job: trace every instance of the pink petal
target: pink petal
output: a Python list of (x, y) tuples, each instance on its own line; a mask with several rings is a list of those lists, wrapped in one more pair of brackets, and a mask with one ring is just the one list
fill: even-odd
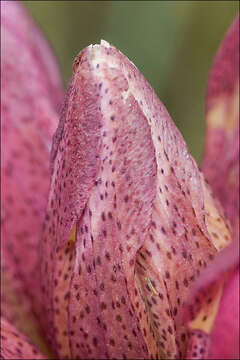
[(172, 358), (184, 356), (188, 340), (186, 327), (181, 316), (183, 305), (189, 294), (189, 287), (218, 250), (230, 241), (230, 234), (219, 206), (211, 196), (211, 192), (200, 173), (183, 140), (162, 103), (158, 99), (153, 90), (133, 64), (114, 47), (103, 41), (100, 45), (89, 46), (79, 54), (74, 63), (74, 72), (65, 100), (59, 125), (52, 148), (52, 177), (42, 247), (42, 280), (49, 323), (48, 328), (49, 337), (60, 355), (75, 358)]
[(21, 42), (23, 47), (27, 47), (35, 66), (41, 74), (41, 81), (52, 103), (58, 109), (63, 97), (63, 83), (60, 75), (57, 61), (49, 45), (37, 24), (29, 15), (20, 1), (2, 1), (1, 6), (2, 26), (12, 33), (19, 42)]
[[(239, 192), (239, 14), (226, 34), (217, 54), (210, 75), (207, 96), (207, 123), (208, 127), (206, 149), (205, 157), (203, 165), (204, 172), (223, 205), (226, 212), (233, 224), (234, 228), (234, 245), (224, 253), (220, 255), (218, 263), (215, 263), (213, 271), (216, 278), (222, 271), (224, 267), (230, 269), (237, 263), (239, 264), (239, 198), (238, 194)], [(229, 276), (225, 286), (219, 310), (213, 330), (210, 351), (211, 358), (228, 359), (239, 358), (239, 346), (238, 342), (239, 334), (239, 265), (233, 274)], [(213, 121), (218, 113), (220, 121)], [(207, 280), (207, 276), (202, 279), (202, 283)]]
[(206, 113), (207, 123), (207, 135), (205, 155), (203, 165), (203, 169), (204, 173), (222, 204), (230, 220), (234, 223), (239, 217), (239, 197), (235, 195), (239, 192), (239, 14), (226, 34), (226, 35), (218, 51), (211, 70), (208, 84)]
[(5, 318), (1, 317), (1, 359), (6, 359), (10, 360), (11, 359), (15, 360), (16, 359), (47, 359), (47, 357), (41, 353), (37, 347), (26, 337), (16, 329), (13, 325), (8, 322)]
[(211, 344), (209, 356), (209, 359), (239, 359), (239, 268), (234, 272), (225, 286), (223, 295), (221, 300), (219, 313), (216, 319), (211, 337)]
[[(210, 348), (210, 358), (215, 359), (239, 358), (239, 349), (237, 340), (239, 336), (238, 315), (238, 291), (236, 277), (239, 272), (239, 199), (237, 195), (239, 188), (239, 90), (239, 15), (227, 33), (217, 53), (209, 79), (207, 95), (207, 139), (203, 170), (212, 187), (222, 204), (233, 225), (233, 243), (221, 252), (202, 274), (191, 290), (191, 295), (188, 300), (192, 307), (197, 307), (200, 302), (202, 309), (216, 320), (212, 328)], [(218, 294), (223, 288), (223, 295), (218, 306), (219, 298)], [(216, 315), (211, 314), (212, 310), (216, 311)], [(211, 298), (211, 302), (207, 301)]]
[(1, 107), (1, 142), (2, 146), (1, 167), (2, 181), (1, 185), (2, 207), (2, 263), (3, 269), (2, 310), (19, 328), (34, 334), (38, 326), (33, 318), (31, 328), (27, 328), (27, 321), (22, 319), (22, 312), (31, 316), (32, 310), (39, 313), (41, 305), (40, 301), (39, 260), (39, 240), (49, 184), (49, 153), (52, 135), (56, 128), (58, 116), (56, 110), (62, 95), (61, 83), (55, 60), (41, 34), (20, 3), (5, 0), (1, 5), (1, 47), (2, 51), (1, 64), (1, 94), (2, 98)]

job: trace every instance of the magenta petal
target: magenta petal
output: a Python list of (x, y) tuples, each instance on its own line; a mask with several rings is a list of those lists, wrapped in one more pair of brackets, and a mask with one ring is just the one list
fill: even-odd
[[(205, 155), (203, 166), (204, 173), (221, 203), (233, 226), (233, 243), (221, 252), (202, 274), (192, 289), (190, 302), (197, 299), (203, 302), (217, 294), (220, 288), (223, 287), (223, 294), (211, 335), (210, 352), (210, 358), (228, 359), (233, 358), (239, 358), (239, 352), (238, 339), (239, 335), (238, 314), (239, 310), (238, 297), (238, 288), (236, 279), (239, 275), (239, 199), (237, 195), (239, 191), (239, 15), (234, 22), (227, 33), (218, 51), (211, 70), (208, 84), (206, 114), (207, 124), (207, 137)], [(205, 307), (212, 306), (206, 302)], [(218, 309), (217, 301), (214, 309)], [(237, 268), (233, 274), (233, 268)]]
[(207, 99), (206, 110), (209, 111), (213, 107), (215, 102), (222, 96), (231, 97), (236, 89), (239, 81), (239, 14), (238, 14), (228, 30), (219, 48), (214, 60), (212, 68), (210, 72), (208, 83), (207, 94)]
[(209, 355), (209, 359), (239, 359), (239, 269), (236, 269), (225, 286), (223, 294), (220, 305), (220, 309), (216, 319), (211, 337), (211, 345)]
[(9, 359), (7, 360), (14, 359), (12, 360), (21, 359), (30, 359), (28, 360), (37, 359), (47, 359), (47, 357), (41, 353), (37, 347), (26, 337), (17, 330), (13, 325), (8, 322), (5, 318), (1, 317), (1, 359)]
[[(61, 103), (63, 95), (63, 84), (56, 59), (40, 29), (34, 20), (29, 15), (20, 1), (3, 1), (1, 4), (1, 20), (3, 29), (7, 29), (15, 36), (15, 40), (22, 44), (23, 49), (27, 48), (32, 58), (32, 62), (34, 63), (34, 67), (38, 68), (39, 74), (41, 74), (41, 83), (47, 93), (51, 103), (58, 110)], [(5, 36), (3, 31), (2, 36)], [(15, 50), (17, 52), (17, 46)]]
[(44, 212), (46, 206), (49, 183), (49, 153), (53, 132), (55, 131), (58, 118), (56, 110), (63, 93), (58, 71), (55, 67), (56, 63), (46, 42), (20, 3), (5, 0), (1, 5), (1, 48), (2, 52), (1, 61), (1, 169), (2, 181), (1, 185), (2, 207), (1, 211), (2, 219), (2, 265), (3, 269), (2, 298), (3, 311), (13, 323), (17, 323), (19, 328), (25, 330), (32, 335), (36, 330), (26, 328), (28, 322), (22, 319), (22, 313), (31, 315), (33, 310), (38, 313), (40, 309), (39, 250), (39, 240), (41, 232)]
[(166, 110), (150, 86), (134, 65), (114, 47), (102, 40), (101, 45), (89, 46), (80, 53), (74, 62), (74, 72), (65, 100), (59, 125), (52, 148), (52, 177), (42, 245), (42, 280), (48, 324), (47, 332), (59, 356), (74, 358), (172, 358), (184, 356), (188, 340), (186, 327), (182, 319), (183, 304), (189, 294), (189, 287), (218, 250), (230, 241), (230, 235), (221, 212), (179, 133)]
[[(117, 145), (119, 154), (125, 154), (125, 166), (132, 161), (131, 167), (120, 175), (119, 169), (108, 161), (112, 174), (116, 171), (110, 182), (101, 177), (102, 157), (107, 150), (102, 137), (104, 119), (107, 109), (102, 113), (100, 109), (99, 84), (95, 86), (95, 74), (88, 70), (89, 62), (87, 49), (83, 55), (87, 61), (73, 79), (68, 95), (69, 99), (66, 118), (62, 119), (64, 123), (62, 138), (56, 138), (59, 143), (55, 160), (50, 194), (45, 236), (51, 248), (44, 247), (44, 270), (43, 281), (51, 280), (50, 265), (52, 269), (53, 279), (56, 278), (56, 284), (49, 284), (47, 289), (49, 298), (59, 296), (59, 290), (54, 288), (61, 279), (57, 270), (62, 244), (67, 240), (74, 223), (77, 227), (75, 263), (71, 283), (72, 288), (69, 307), (70, 317), (71, 351), (73, 356), (91, 357), (113, 357), (126, 352), (126, 356), (142, 358), (146, 357), (147, 351), (135, 314), (130, 305), (127, 281), (132, 282), (133, 273), (134, 255), (141, 245), (148, 225), (152, 199), (154, 194), (153, 186), (155, 179), (156, 167), (154, 161), (154, 152), (150, 137), (150, 130), (136, 102), (132, 111), (129, 106), (120, 103), (123, 118), (129, 116), (129, 124), (124, 122), (118, 129), (120, 141)], [(120, 242), (109, 244), (109, 252), (101, 244), (108, 236), (119, 236), (121, 227), (133, 231), (127, 220), (121, 217), (128, 210), (132, 220), (136, 222), (136, 232), (139, 238), (136, 242), (135, 234), (129, 244), (132, 250), (125, 258), (125, 264), (121, 264), (121, 256)], [(108, 324), (113, 321), (118, 324), (112, 306), (118, 306), (115, 301), (122, 307), (119, 315), (122, 319), (125, 329), (121, 328), (113, 330)], [(126, 82), (119, 71), (119, 79), (113, 89), (109, 89), (109, 93), (125, 89)], [(62, 307), (54, 303), (54, 308), (49, 310), (52, 318), (59, 322), (56, 309), (64, 314)], [(92, 351), (78, 348), (82, 337), (85, 342), (91, 342)], [(129, 347), (123, 348), (125, 330), (131, 327), (129, 335)], [(129, 178), (129, 199), (124, 187), (125, 176)], [(102, 260), (106, 264), (98, 268), (98, 286), (96, 283), (96, 270), (93, 266), (99, 266)], [(79, 301), (86, 286), (87, 283), (87, 292), (79, 307)], [(92, 290), (96, 292), (99, 285), (103, 295), (96, 296)], [(94, 224), (89, 223), (91, 216), (91, 207), (94, 214)], [(102, 336), (97, 314), (102, 318)], [(101, 186), (107, 187), (103, 195), (99, 193)], [(119, 207), (119, 221), (113, 203)], [(106, 217), (106, 227), (101, 225), (102, 217)], [(116, 199), (115, 185), (121, 191)], [(103, 213), (103, 206), (108, 206), (109, 212)], [(104, 205), (103, 196), (108, 199), (108, 204)], [(112, 270), (114, 257), (116, 272)], [(109, 273), (109, 280), (105, 281), (106, 272)], [(53, 261), (46, 262), (54, 253)], [(113, 145), (116, 141), (111, 137), (110, 141)], [(133, 179), (137, 176), (139, 180), (134, 183)], [(104, 319), (104, 308), (108, 308)], [(96, 232), (96, 239), (93, 239), (93, 232)], [(60, 348), (60, 352), (64, 353), (65, 349)], [(114, 104), (112, 112), (117, 110)], [(112, 114), (112, 121), (117, 114)], [(77, 276), (77, 287), (74, 281)], [(67, 294), (69, 289), (63, 288)], [(111, 102), (108, 106), (111, 112)], [(86, 263), (81, 263), (86, 257)], [(67, 272), (69, 280), (71, 273)], [(144, 144), (145, 151), (141, 152)], [(99, 257), (94, 259), (97, 252)], [(132, 158), (136, 152), (136, 159)], [(142, 134), (141, 129), (146, 129)], [(116, 185), (113, 181), (116, 177)], [(110, 213), (110, 203), (112, 208)]]
[(239, 196), (235, 195), (239, 192), (239, 14), (228, 31), (218, 51), (210, 73), (207, 92), (206, 116), (207, 122), (207, 133), (205, 155), (203, 165), (203, 171), (211, 186), (221, 202), (229, 218), (233, 223), (238, 222), (239, 216)]

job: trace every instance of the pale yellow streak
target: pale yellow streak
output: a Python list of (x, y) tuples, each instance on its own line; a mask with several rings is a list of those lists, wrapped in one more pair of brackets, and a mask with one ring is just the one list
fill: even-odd
[(230, 133), (232, 133), (235, 127), (238, 120), (239, 114), (239, 86), (237, 86), (231, 99), (228, 99), (226, 95), (219, 98), (212, 107), (207, 115), (207, 122), (209, 127), (213, 128), (217, 128), (226, 130)]
[[(209, 303), (207, 309), (204, 307), (202, 308), (194, 320), (189, 323), (189, 327), (192, 329), (198, 329), (203, 331), (208, 334), (210, 333), (214, 324), (216, 316), (218, 312), (219, 305), (221, 298), (223, 289), (223, 285), (222, 283), (219, 287), (214, 299), (210, 305)], [(203, 321), (205, 314), (208, 318), (204, 321)]]
[(75, 242), (76, 240), (76, 224), (75, 224), (72, 230), (72, 231), (69, 236), (68, 240), (72, 242)]

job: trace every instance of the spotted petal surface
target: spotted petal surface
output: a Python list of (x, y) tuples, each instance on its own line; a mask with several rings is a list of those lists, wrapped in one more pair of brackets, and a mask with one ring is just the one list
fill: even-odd
[(150, 86), (134, 65), (114, 47), (103, 40), (100, 45), (90, 45), (79, 54), (74, 62), (73, 75), (65, 100), (59, 125), (52, 148), (52, 176), (42, 244), (42, 284), (48, 321), (48, 336), (61, 358), (123, 358), (180, 358), (186, 356), (188, 343), (192, 344), (192, 337), (183, 321), (182, 313), (183, 305), (189, 294), (189, 287), (219, 250), (230, 241), (230, 233), (219, 204), (213, 199), (210, 189), (189, 153), (185, 143), (166, 110)]
[(46, 204), (49, 185), (49, 156), (52, 136), (57, 126), (57, 110), (63, 94), (59, 73), (56, 67), (56, 62), (45, 40), (20, 3), (11, 1), (3, 1), (1, 5), (1, 145), (1, 185), (2, 207), (1, 211), (2, 251), (2, 311), (13, 323), (30, 335), (34, 337), (36, 322), (33, 314), (40, 312), (39, 242)]

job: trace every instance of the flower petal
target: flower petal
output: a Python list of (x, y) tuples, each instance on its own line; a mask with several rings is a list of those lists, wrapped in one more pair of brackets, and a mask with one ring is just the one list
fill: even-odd
[[(238, 294), (236, 283), (232, 276), (233, 269), (239, 266), (239, 199), (236, 195), (239, 190), (239, 85), (239, 15), (227, 33), (216, 56), (210, 75), (208, 84), (206, 114), (207, 120), (207, 138), (203, 170), (212, 187), (222, 204), (233, 226), (233, 243), (221, 252), (202, 274), (191, 290), (191, 295), (188, 301), (192, 307), (198, 307), (199, 313), (196, 319), (189, 326), (198, 329), (202, 329), (203, 324), (202, 320), (205, 320), (204, 330), (211, 333), (210, 358), (239, 358), (239, 349), (237, 342), (239, 331), (238, 320), (238, 304), (237, 300)], [(239, 268), (234, 273), (239, 275)], [(208, 315), (208, 321), (204, 318)], [(236, 286), (234, 290), (233, 283)]]
[[(15, 324), (22, 330), (27, 332), (31, 336), (35, 336), (38, 326), (32, 315), (32, 311), (39, 312), (41, 305), (39, 295), (40, 291), (39, 270), (39, 241), (49, 185), (49, 152), (51, 144), (51, 138), (56, 127), (58, 117), (56, 111), (62, 95), (61, 83), (55, 60), (41, 34), (20, 3), (5, 0), (1, 5), (1, 47), (2, 51), (1, 64), (1, 97), (1, 142), (2, 146), (1, 165), (2, 227), (2, 265), (3, 269), (2, 296), (2, 312)], [(33, 323), (28, 328), (28, 322), (23, 317), (27, 312)]]
[[(208, 266), (193, 288), (193, 294), (190, 295), (192, 299), (195, 295), (199, 299), (215, 299), (215, 303), (211, 301), (212, 306), (211, 315), (213, 316), (214, 324), (211, 324), (211, 333), (209, 345), (209, 353), (207, 358), (212, 359), (239, 359), (239, 341), (238, 343), (239, 333), (239, 267), (234, 269), (232, 259), (229, 255), (234, 252), (236, 252), (236, 246), (230, 246), (225, 249), (216, 257), (215, 261)], [(216, 294), (219, 288), (221, 292), (216, 305)], [(211, 305), (206, 303), (204, 311), (206, 312), (206, 307)], [(201, 301), (202, 308), (204, 308), (204, 301)], [(199, 319), (195, 327), (200, 325)], [(224, 264), (220, 263), (222, 259)], [(202, 334), (206, 336), (206, 332)], [(224, 338), (224, 342), (220, 340)], [(226, 267), (228, 272), (226, 273)]]
[[(213, 64), (209, 79), (207, 95), (207, 139), (205, 155), (203, 166), (204, 172), (213, 188), (214, 191), (219, 198), (226, 212), (232, 223), (234, 231), (234, 242), (231, 247), (226, 249), (216, 260), (216, 261), (208, 271), (201, 279), (201, 286), (208, 285), (214, 273), (214, 280), (221, 282), (221, 279), (224, 275), (224, 269), (228, 274), (223, 291), (223, 295), (219, 307), (219, 311), (216, 318), (211, 337), (210, 358), (229, 359), (238, 359), (239, 357), (239, 278), (239, 196), (236, 195), (239, 193), (239, 14), (228, 31), (219, 49)], [(237, 265), (237, 269), (233, 272), (230, 270)], [(222, 342), (218, 339), (225, 339)]]
[[(212, 197), (210, 190), (189, 153), (185, 143), (166, 110), (150, 86), (132, 63), (114, 47), (102, 40), (101, 45), (90, 46), (81, 52), (75, 60), (73, 77), (70, 84), (52, 149), (52, 167), (53, 171), (42, 248), (43, 258), (42, 279), (49, 322), (49, 335), (60, 355), (76, 358), (172, 358), (184, 356), (187, 343), (187, 330), (182, 321), (182, 307), (189, 294), (189, 286), (219, 249), (230, 241), (230, 234), (218, 204)], [(68, 343), (61, 347), (63, 336), (68, 336)]]
[(1, 317), (1, 359), (32, 359), (47, 359), (47, 357), (41, 353), (37, 347), (33, 344), (32, 344), (30, 340), (23, 335), (11, 324), (3, 317)]
[[(31, 55), (35, 67), (38, 68), (41, 75), (41, 82), (45, 89), (52, 104), (58, 110), (62, 100), (63, 94), (63, 82), (59, 70), (57, 61), (49, 45), (37, 24), (29, 15), (22, 3), (18, 1), (5, 1), (1, 3), (1, 12), (3, 29), (7, 28), (15, 37), (15, 40), (22, 44), (23, 48), (28, 51)], [(5, 36), (3, 32), (2, 36)]]
[(215, 322), (211, 337), (211, 343), (209, 355), (209, 359), (239, 359), (239, 268), (232, 273), (224, 289), (224, 290), (219, 309), (219, 312)]
[(239, 217), (239, 197), (235, 195), (239, 190), (239, 14), (226, 34), (226, 35), (217, 53), (209, 78), (207, 93), (206, 118), (207, 120), (207, 133), (205, 155), (203, 165), (203, 171), (211, 186), (221, 202), (230, 220), (234, 223)]

